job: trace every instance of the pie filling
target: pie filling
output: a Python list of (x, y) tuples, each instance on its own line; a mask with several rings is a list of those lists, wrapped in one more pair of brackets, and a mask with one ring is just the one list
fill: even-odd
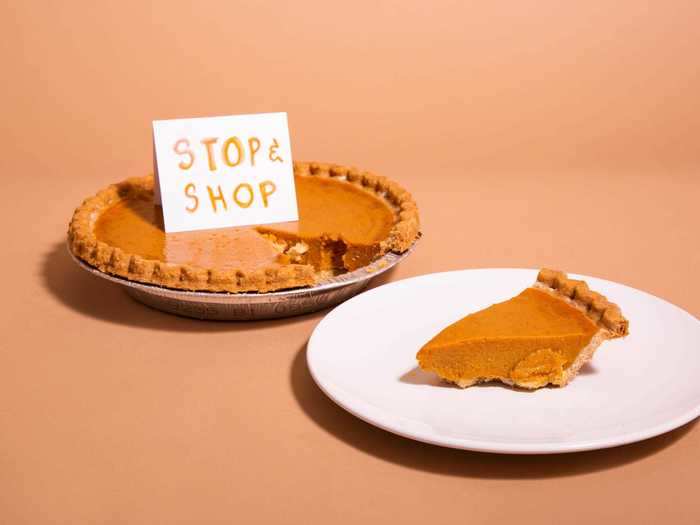
[(320, 277), (354, 270), (368, 264), (381, 253), (380, 242), (387, 237), (395, 220), (395, 212), (387, 203), (361, 188), (326, 179), (296, 176), (296, 186), (300, 220), (298, 222), (189, 232), (166, 233), (163, 228), (162, 210), (153, 204), (152, 192), (127, 195), (101, 213), (94, 224), (94, 232), (97, 239), (111, 246), (147, 259), (204, 268), (231, 269), (248, 271), (288, 264), (311, 265)]
[(419, 359), (423, 362), (430, 361), (429, 369), (436, 373), (445, 380), (459, 384), (465, 384), (477, 381), (504, 380), (515, 383), (529, 383), (544, 375), (552, 384), (559, 384), (563, 378), (564, 371), (572, 365), (582, 349), (586, 347), (594, 334), (567, 334), (554, 337), (491, 338), (468, 340), (454, 346), (426, 350)]
[(320, 275), (329, 276), (348, 270), (343, 263), (343, 258), (347, 250), (347, 245), (341, 240), (334, 241), (323, 238), (311, 239), (302, 239), (293, 235), (282, 235), (270, 233), (266, 233), (261, 228), (260, 232), (263, 238), (273, 245), (279, 254), (277, 261), (283, 264), (296, 264), (313, 266)]

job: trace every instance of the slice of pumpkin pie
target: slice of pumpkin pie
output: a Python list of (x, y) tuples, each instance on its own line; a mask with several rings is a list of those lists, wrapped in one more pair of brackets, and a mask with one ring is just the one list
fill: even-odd
[(484, 381), (500, 381), (507, 384), (534, 390), (547, 385), (565, 386), (574, 377), (604, 340), (628, 335), (628, 323), (617, 305), (610, 302), (602, 295), (590, 290), (584, 281), (569, 279), (565, 273), (542, 268), (535, 284), (511, 299), (471, 314), (445, 328), (422, 347), (417, 356), (421, 368), (435, 373), (443, 379), (464, 388)]

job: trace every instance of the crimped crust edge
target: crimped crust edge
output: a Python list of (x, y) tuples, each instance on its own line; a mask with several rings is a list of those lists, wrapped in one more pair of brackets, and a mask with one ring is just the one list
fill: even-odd
[(605, 296), (591, 290), (585, 281), (569, 279), (565, 272), (544, 268), (539, 271), (536, 282), (533, 287), (542, 289), (576, 307), (583, 312), (595, 323), (601, 328), (607, 330), (611, 338), (623, 337), (629, 334), (629, 322), (623, 315), (618, 305), (608, 300)]

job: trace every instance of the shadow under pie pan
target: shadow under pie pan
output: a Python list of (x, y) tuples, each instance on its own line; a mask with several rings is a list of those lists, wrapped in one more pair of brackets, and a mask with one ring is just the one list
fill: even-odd
[(204, 320), (239, 321), (284, 318), (313, 312), (339, 304), (365, 289), (371, 280), (394, 267), (413, 251), (418, 240), (404, 253), (389, 252), (365, 267), (323, 280), (311, 287), (299, 288), (263, 293), (239, 293), (186, 291), (133, 281), (103, 272), (76, 257), (68, 250), (74, 261), (87, 272), (125, 287), (126, 292), (135, 300), (163, 312)]

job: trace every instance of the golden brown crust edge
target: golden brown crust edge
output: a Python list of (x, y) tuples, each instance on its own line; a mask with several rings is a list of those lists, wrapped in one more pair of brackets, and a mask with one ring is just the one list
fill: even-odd
[[(101, 212), (129, 194), (149, 193), (153, 191), (153, 176), (145, 176), (126, 180), (109, 186), (86, 200), (75, 211), (68, 228), (68, 245), (71, 252), (77, 257), (102, 271), (136, 281), (187, 290), (242, 292), (250, 291), (263, 292), (313, 285), (316, 281), (316, 273), (312, 266), (297, 264), (277, 265), (251, 272), (236, 270), (225, 271), (147, 259), (124, 251), (98, 240), (94, 234), (94, 224)], [(418, 236), (419, 224), (417, 207), (410, 194), (397, 184), (385, 178), (351, 168), (327, 164), (294, 162), (294, 174), (335, 177), (360, 186), (386, 199), (397, 211), (397, 221), (386, 240), (381, 243), (379, 256), (389, 251), (403, 252), (407, 250)]]
[(539, 271), (535, 287), (542, 288), (571, 303), (582, 311), (597, 325), (608, 332), (610, 338), (625, 337), (629, 332), (629, 322), (623, 315), (618, 305), (607, 300), (605, 296), (589, 289), (585, 281), (571, 279), (563, 272), (544, 268)]

